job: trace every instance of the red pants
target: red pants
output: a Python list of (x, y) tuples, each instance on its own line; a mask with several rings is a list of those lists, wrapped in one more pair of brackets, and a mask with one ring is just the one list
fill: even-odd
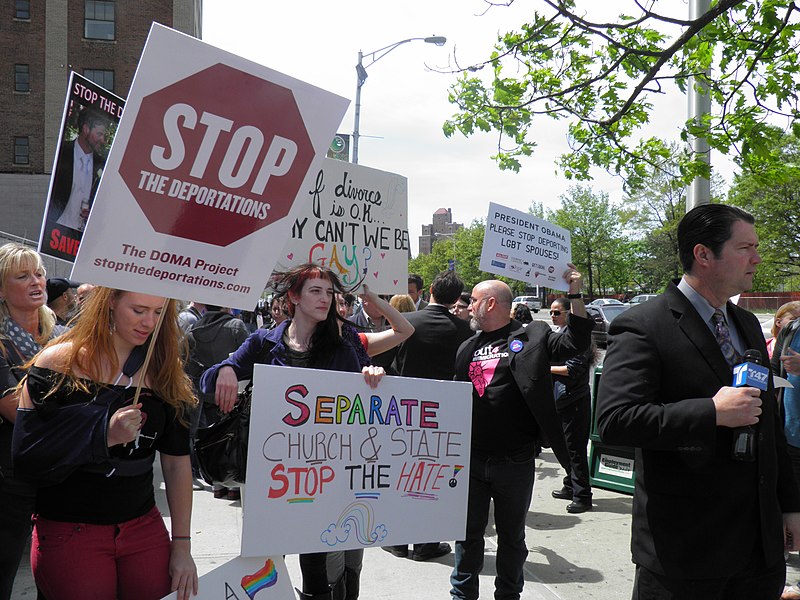
[(168, 573), (171, 545), (163, 520), (155, 506), (145, 516), (115, 525), (98, 525), (53, 521), (36, 516), (31, 551), (31, 564), (36, 583), (48, 600), (159, 600), (170, 593), (171, 579)]

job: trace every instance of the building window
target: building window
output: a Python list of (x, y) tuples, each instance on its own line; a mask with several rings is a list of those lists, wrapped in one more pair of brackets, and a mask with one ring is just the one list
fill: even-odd
[(29, 165), (29, 138), (26, 136), (14, 136), (14, 164), (19, 165)]
[(114, 70), (84, 69), (83, 74), (86, 78), (109, 91), (114, 91)]
[(85, 28), (84, 37), (88, 39), (111, 40), (115, 40), (115, 5), (114, 1), (85, 0)]
[(30, 79), (29, 64), (15, 64), (15, 69), (14, 90), (17, 92), (30, 92)]
[(15, 0), (15, 19), (30, 20), (30, 0)]

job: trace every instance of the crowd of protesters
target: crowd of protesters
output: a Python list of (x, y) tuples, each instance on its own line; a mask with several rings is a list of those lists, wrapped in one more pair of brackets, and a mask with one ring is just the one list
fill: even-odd
[[(31, 564), (40, 600), (77, 600), (85, 597), (156, 600), (174, 591), (184, 600), (198, 592), (198, 575), (191, 553), (192, 493), (205, 490), (193, 451), (194, 434), (234, 408), (241, 381), (251, 379), (255, 363), (359, 373), (372, 388), (387, 374), (472, 383), (470, 468), (465, 539), (456, 541), (450, 593), (453, 598), (477, 600), (484, 561), (484, 538), (492, 505), (497, 539), (495, 598), (520, 598), (527, 550), (525, 528), (535, 477), (535, 459), (542, 446), (550, 447), (564, 470), (563, 486), (551, 495), (568, 500), (568, 513), (593, 510), (587, 451), (592, 412), (588, 378), (598, 358), (582, 296), (583, 277), (571, 263), (562, 275), (567, 292), (550, 305), (551, 324), (534, 319), (525, 305), (513, 305), (511, 288), (500, 280), (485, 280), (467, 291), (455, 271), (441, 272), (426, 289), (420, 276), (409, 275), (407, 293), (384, 298), (367, 288), (347, 290), (332, 270), (310, 262), (272, 276), (269, 298), (249, 312), (192, 301), (182, 308), (174, 300), (47, 277), (40, 256), (30, 248), (12, 243), (0, 247), (0, 498), (0, 599), (10, 598), (16, 572), (32, 533)], [(769, 345), (749, 314), (728, 300), (748, 288), (760, 259), (750, 216), (737, 208), (699, 208), (687, 214), (677, 232), (685, 274), (654, 301), (623, 313), (611, 326), (596, 414), (603, 441), (636, 447), (636, 497), (632, 543), (636, 574), (633, 598), (800, 598), (800, 586), (785, 581), (785, 550), (795, 550), (800, 527), (800, 404), (796, 397), (800, 376), (800, 302), (789, 302), (777, 311)], [(301, 554), (302, 600), (354, 600), (359, 597), (364, 550)], [(772, 371), (793, 383), (780, 394), (730, 386), (728, 373), (751, 347), (770, 357)], [(392, 555), (424, 562), (451, 553), (451, 544), (438, 540), (419, 540), (412, 546), (385, 546)], [(169, 533), (155, 503), (153, 465), (158, 450), (170, 514)], [(752, 461), (731, 453), (731, 440), (745, 427), (756, 428)], [(690, 373), (688, 361), (708, 364), (704, 379), (667, 380), (668, 368)], [(239, 502), (241, 490), (210, 481), (214, 497)], [(717, 501), (701, 508), (694, 500), (706, 484)], [(91, 405), (105, 406), (103, 413), (63, 409)], [(724, 502), (718, 496), (725, 485), (739, 491)], [(698, 539), (691, 552), (676, 551), (688, 539)], [(698, 536), (718, 548), (710, 557)], [(719, 517), (735, 509), (739, 518)]]

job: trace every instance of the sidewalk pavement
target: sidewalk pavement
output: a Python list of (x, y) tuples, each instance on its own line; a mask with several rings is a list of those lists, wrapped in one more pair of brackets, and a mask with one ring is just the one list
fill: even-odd
[[(619, 600), (629, 598), (632, 587), (634, 567), (630, 559), (629, 543), (632, 497), (613, 491), (594, 489), (593, 511), (577, 515), (566, 513), (566, 501), (553, 499), (550, 491), (560, 488), (563, 474), (551, 452), (545, 450), (536, 462), (536, 480), (533, 498), (527, 520), (526, 538), (530, 552), (525, 567), (525, 586), (521, 600)], [(364, 600), (409, 600), (449, 598), (449, 576), (453, 566), (453, 553), (427, 563), (397, 558), (378, 548), (366, 550), (362, 574), (360, 598)], [(192, 536), (193, 554), (201, 575), (219, 566), (238, 555), (241, 532), (241, 503), (217, 499), (207, 490), (194, 492)], [(485, 568), (480, 581), (483, 598), (493, 598), (493, 580), (495, 572), (496, 538), (492, 519), (487, 529)], [(11, 597), (15, 600), (34, 600), (36, 596), (28, 561), (25, 556)], [(285, 557), (294, 586), (300, 587), (300, 573), (296, 554)], [(795, 552), (789, 559), (789, 581), (797, 581), (800, 576), (800, 560)], [(168, 514), (162, 483), (156, 499), (163, 514)]]

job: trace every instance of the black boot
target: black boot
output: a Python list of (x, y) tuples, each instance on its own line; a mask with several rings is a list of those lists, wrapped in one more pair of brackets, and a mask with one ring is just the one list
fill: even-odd
[(346, 593), (343, 600), (358, 600), (360, 589), (360, 572), (353, 569), (345, 568), (344, 576), (346, 585)]

